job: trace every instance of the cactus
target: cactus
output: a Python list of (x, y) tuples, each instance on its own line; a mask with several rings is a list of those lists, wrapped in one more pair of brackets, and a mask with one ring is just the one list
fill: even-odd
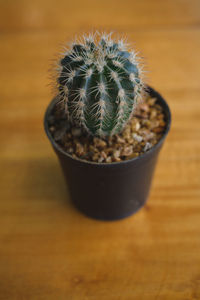
[(143, 87), (140, 75), (141, 71), (138, 65), (135, 51), (129, 52), (126, 45), (123, 40), (116, 40), (111, 38), (111, 34), (97, 34), (84, 36), (81, 42), (73, 42), (70, 48), (59, 61), (59, 72), (57, 80), (57, 84), (59, 92), (59, 99), (64, 102), (66, 113), (71, 123), (81, 127), (94, 136), (104, 137), (119, 133), (121, 132), (128, 121), (131, 117), (140, 96)]

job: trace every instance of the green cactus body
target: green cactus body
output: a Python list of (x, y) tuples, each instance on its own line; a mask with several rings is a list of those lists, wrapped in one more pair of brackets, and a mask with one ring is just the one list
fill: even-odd
[(118, 133), (122, 130), (132, 114), (141, 92), (142, 86), (139, 69), (134, 51), (129, 53), (121, 40), (117, 42), (113, 41), (110, 36), (102, 35), (99, 39), (99, 43), (95, 42), (93, 36), (85, 37), (82, 43), (72, 45), (72, 49), (66, 53), (64, 57), (60, 60), (60, 71), (58, 79), (59, 94), (60, 99), (64, 101), (66, 110), (70, 121), (75, 124), (85, 128), (87, 132), (95, 136), (106, 137)]

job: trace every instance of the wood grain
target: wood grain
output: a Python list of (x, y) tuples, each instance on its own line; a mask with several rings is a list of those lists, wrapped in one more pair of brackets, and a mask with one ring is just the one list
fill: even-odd
[[(0, 140), (0, 163), (1, 167), (0, 188), (1, 193), (0, 210), (0, 299), (61, 300), (93, 300), (104, 299), (108, 300), (157, 299), (200, 299), (200, 103), (199, 99), (200, 91), (199, 81), (200, 75), (200, 2), (195, 0), (141, 1), (84, 1), (41, 1), (9, 0), (1, 1), (0, 22), (1, 47), (0, 52)], [(96, 28), (101, 30), (106, 29), (113, 29), (120, 33), (125, 33), (130, 41), (140, 49), (146, 63), (148, 83), (160, 91), (170, 104), (173, 118), (172, 129), (161, 153), (148, 203), (145, 208), (132, 217), (116, 222), (101, 222), (89, 219), (78, 212), (71, 203), (57, 160), (43, 131), (43, 116), (46, 107), (52, 97), (48, 85), (48, 70), (51, 58), (58, 52), (63, 41), (68, 41), (74, 34)]]

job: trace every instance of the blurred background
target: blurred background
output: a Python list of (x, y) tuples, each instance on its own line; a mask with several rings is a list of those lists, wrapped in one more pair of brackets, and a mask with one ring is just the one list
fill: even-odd
[[(200, 0), (142, 0), (138, 1), (132, 0), (117, 1), (111, 0), (59, 1), (47, 0), (0, 0), (0, 7), (0, 135), (0, 162), (1, 166), (0, 191), (1, 195), (0, 212), (0, 299), (161, 299), (200, 299), (200, 171), (200, 85)], [(97, 30), (113, 31), (127, 37), (128, 41), (139, 51), (144, 60), (147, 72), (147, 83), (160, 92), (168, 102), (172, 112), (172, 129), (160, 156), (148, 205), (136, 215), (120, 222), (106, 224), (88, 219), (75, 210), (68, 200), (63, 178), (56, 159), (43, 130), (43, 118), (46, 107), (53, 97), (49, 86), (48, 71), (52, 60), (60, 52), (61, 46), (83, 32), (87, 32)]]

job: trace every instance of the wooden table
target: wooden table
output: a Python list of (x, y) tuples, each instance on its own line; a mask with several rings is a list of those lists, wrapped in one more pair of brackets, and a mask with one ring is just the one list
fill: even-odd
[[(126, 1), (102, 0), (66, 1), (38, 0), (31, 1), (15, 0), (1, 1), (0, 22), (1, 45), (0, 52), (0, 92), (1, 96), (0, 111), (0, 162), (1, 168), (0, 189), (1, 193), (0, 210), (0, 299), (39, 300), (93, 300), (104, 299), (108, 300), (157, 299), (200, 299), (200, 84), (200, 2), (193, 0), (174, 0), (162, 1), (156, 0)], [(172, 130), (162, 150), (156, 171), (149, 201), (145, 208), (133, 216), (121, 221), (113, 222), (101, 222), (90, 219), (79, 213), (70, 202), (60, 168), (43, 130), (43, 117), (45, 109), (52, 97), (48, 83), (48, 70), (50, 61), (59, 50), (61, 42), (68, 41), (77, 33), (97, 28), (111, 30), (126, 34), (131, 43), (135, 43), (145, 59), (148, 76), (148, 83), (161, 92), (167, 100), (171, 108), (173, 116)]]

